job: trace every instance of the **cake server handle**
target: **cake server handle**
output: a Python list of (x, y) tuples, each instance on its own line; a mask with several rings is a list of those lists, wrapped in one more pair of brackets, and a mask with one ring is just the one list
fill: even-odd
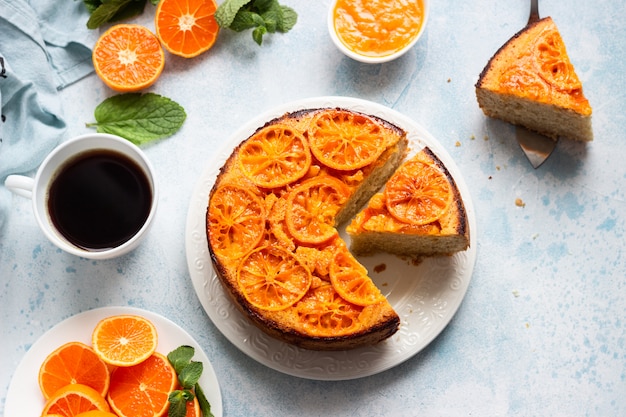
[[(557, 145), (558, 139), (553, 139), (535, 132), (529, 130), (521, 126), (516, 126), (516, 138), (519, 144), (532, 166), (536, 169), (545, 162)], [(538, 7), (538, 0), (530, 0), (530, 13), (527, 25), (534, 23), (540, 19)]]

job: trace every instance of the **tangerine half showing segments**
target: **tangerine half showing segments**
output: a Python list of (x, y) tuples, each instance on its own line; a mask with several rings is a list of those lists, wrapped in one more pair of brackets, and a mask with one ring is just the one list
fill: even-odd
[(219, 27), (214, 17), (217, 7), (216, 0), (160, 0), (155, 13), (155, 21), (156, 33), (166, 50), (173, 54), (187, 58), (195, 57), (211, 48), (217, 39)]
[(42, 412), (42, 416), (53, 415), (58, 415), (66, 417), (73, 417), (81, 413), (93, 410), (98, 410), (108, 412), (110, 409), (106, 399), (99, 393), (91, 387), (81, 384), (69, 384), (56, 391), (47, 401)]
[(134, 24), (120, 24), (111, 27), (98, 39), (93, 49), (92, 56), (95, 71), (105, 84), (114, 90), (122, 92), (130, 92), (142, 90), (152, 85), (158, 78), (163, 71), (165, 60), (164, 53), (158, 38), (150, 30), (143, 26)]
[(384, 192), (387, 210), (397, 219), (402, 222), (415, 225), (421, 225), (430, 223), (438, 219), (448, 208), (452, 200), (452, 188), (445, 174), (436, 167), (417, 161), (409, 161), (398, 170), (386, 184)]

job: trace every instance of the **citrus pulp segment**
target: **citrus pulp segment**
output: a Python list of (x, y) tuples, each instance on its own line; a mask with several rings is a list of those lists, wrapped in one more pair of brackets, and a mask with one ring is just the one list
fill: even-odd
[(66, 417), (73, 417), (83, 412), (94, 410), (109, 411), (110, 408), (106, 400), (102, 395), (92, 388), (81, 384), (69, 384), (56, 391), (47, 401), (42, 412), (42, 416), (53, 414), (57, 414)]

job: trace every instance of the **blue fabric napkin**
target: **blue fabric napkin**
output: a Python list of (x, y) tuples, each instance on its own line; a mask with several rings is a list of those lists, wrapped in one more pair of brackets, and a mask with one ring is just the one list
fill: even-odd
[(7, 217), (7, 210), (11, 197), (10, 193), (4, 186), (5, 177), (13, 173), (27, 173), (35, 169), (52, 149), (63, 139), (66, 128), (58, 91), (92, 72), (91, 51), (99, 33), (85, 27), (89, 15), (81, 0), (0, 0), (0, 98), (1, 110), (0, 133), (0, 235)]

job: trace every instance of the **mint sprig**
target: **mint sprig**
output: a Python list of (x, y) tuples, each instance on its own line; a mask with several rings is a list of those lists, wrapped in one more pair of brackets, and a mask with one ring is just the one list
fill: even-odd
[[(88, 29), (95, 29), (109, 22), (115, 22), (139, 15), (143, 13), (147, 0), (82, 0), (90, 14), (90, 17), (87, 22)], [(159, 0), (150, 0), (153, 5), (157, 5)]]
[(252, 37), (257, 44), (261, 45), (265, 34), (278, 32), (285, 33), (292, 29), (297, 21), (297, 13), (291, 7), (280, 5), (278, 0), (225, 0), (218, 8), (215, 14), (215, 18), (218, 24), (222, 28), (229, 28), (237, 32), (241, 32), (247, 30), (252, 29)]
[(195, 350), (192, 346), (183, 345), (174, 350), (166, 356), (176, 371), (181, 389), (176, 390), (169, 394), (168, 400), (170, 403), (168, 411), (168, 417), (184, 417), (186, 414), (186, 403), (197, 397), (203, 417), (213, 417), (210, 405), (198, 382), (203, 371), (203, 366), (202, 362), (192, 360)]
[(186, 113), (180, 105), (172, 100), (154, 93), (126, 93), (107, 98), (101, 104), (96, 107), (94, 114), (96, 123), (86, 123), (86, 127), (95, 127), (98, 132), (114, 134), (125, 138), (138, 145), (145, 144), (154, 140), (170, 136), (180, 129), (186, 118)]

